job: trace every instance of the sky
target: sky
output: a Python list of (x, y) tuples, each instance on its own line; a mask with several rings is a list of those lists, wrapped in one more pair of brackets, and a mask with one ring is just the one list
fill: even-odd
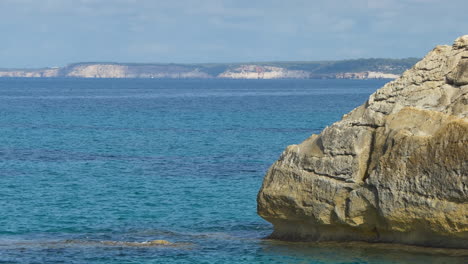
[(452, 44), (455, 38), (468, 33), (468, 0), (280, 0), (0, 0), (0, 68), (25, 68), (62, 66), (75, 62), (91, 62), (197, 63), (220, 62), (291, 61), (335, 60), (361, 58), (393, 58), (422, 57), (437, 44)]

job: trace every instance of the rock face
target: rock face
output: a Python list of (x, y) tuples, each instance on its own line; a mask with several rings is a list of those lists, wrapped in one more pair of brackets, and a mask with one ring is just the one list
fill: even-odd
[(11, 77), (30, 78), (35, 78), (54, 77), (58, 77), (59, 69), (57, 68), (45, 68), (47, 69), (29, 70), (10, 70), (4, 71), (0, 70), (0, 77)]
[(170, 78), (174, 79), (195, 78), (211, 78), (211, 76), (196, 69), (167, 65), (169, 66), (151, 65), (133, 65), (131, 66), (115, 64), (77, 64), (79, 65), (74, 65), (63, 71), (64, 72), (63, 77), (92, 78)]
[(441, 247), (468, 248), (468, 35), (457, 39), (452, 46), (438, 46), (398, 79), (389, 83), (371, 95), (367, 102), (344, 116), (342, 120), (324, 129), (320, 135), (313, 135), (300, 144), (287, 147), (277, 162), (269, 169), (257, 198), (259, 215), (274, 225), (273, 238), (297, 240), (356, 240), (376, 242), (390, 242)]
[(230, 69), (222, 73), (217, 76), (218, 78), (239, 79), (282, 79), (286, 78), (291, 79), (301, 79), (310, 78), (311, 74), (305, 71), (301, 70), (289, 70), (285, 68), (279, 67), (268, 66), (252, 65), (242, 65), (234, 69)]
[(379, 72), (367, 71), (363, 72), (359, 72), (345, 73), (337, 74), (336, 73), (335, 78), (340, 79), (395, 79), (399, 77), (399, 75), (395, 74)]

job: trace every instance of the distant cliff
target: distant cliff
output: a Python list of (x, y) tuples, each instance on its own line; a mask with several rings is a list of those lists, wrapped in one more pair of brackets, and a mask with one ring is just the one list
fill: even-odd
[(413, 58), (406, 59), (364, 59), (337, 61), (311, 62), (278, 62), (219, 64), (153, 64), (98, 62), (76, 63), (59, 68), (25, 69), (0, 69), (0, 77), (59, 77), (88, 78), (171, 78), (175, 79), (184, 78), (213, 78), (236, 79), (306, 79), (315, 78), (364, 79), (387, 78), (392, 79), (396, 78), (418, 60)]
[(254, 65), (242, 65), (236, 68), (228, 69), (224, 72), (218, 75), (217, 78), (242, 79), (286, 79), (284, 78), (293, 79), (303, 79), (311, 77), (311, 73), (306, 71), (300, 70), (290, 70), (286, 68), (281, 67), (267, 66)]
[(57, 68), (49, 68), (45, 69), (0, 69), (0, 77), (21, 77), (28, 78), (53, 77), (58, 77), (58, 73), (59, 69)]

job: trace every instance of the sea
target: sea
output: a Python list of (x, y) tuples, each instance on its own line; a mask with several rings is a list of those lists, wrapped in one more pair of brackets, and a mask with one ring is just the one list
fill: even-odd
[[(288, 145), (297, 144), (340, 119), (342, 115), (365, 102), (369, 95), (389, 80), (205, 80), (1, 78), (0, 83), (0, 263), (335, 263), (467, 263), (467, 255), (441, 250), (360, 243), (308, 243), (267, 240), (274, 227), (256, 214), (256, 197), (266, 171)], [(153, 240), (166, 240), (172, 244), (162, 244)]]

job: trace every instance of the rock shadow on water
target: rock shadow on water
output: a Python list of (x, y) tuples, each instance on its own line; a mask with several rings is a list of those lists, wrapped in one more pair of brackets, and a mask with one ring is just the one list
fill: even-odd
[(404, 263), (419, 264), (438, 263), (463, 264), (468, 263), (468, 249), (462, 249), (433, 248), (399, 244), (359, 242), (338, 242), (334, 241), (326, 242), (295, 242), (275, 240), (264, 238), (260, 244), (261, 248), (264, 253), (282, 256), (287, 256), (293, 262), (294, 259), (301, 260), (309, 260), (314, 263), (380, 263)]

